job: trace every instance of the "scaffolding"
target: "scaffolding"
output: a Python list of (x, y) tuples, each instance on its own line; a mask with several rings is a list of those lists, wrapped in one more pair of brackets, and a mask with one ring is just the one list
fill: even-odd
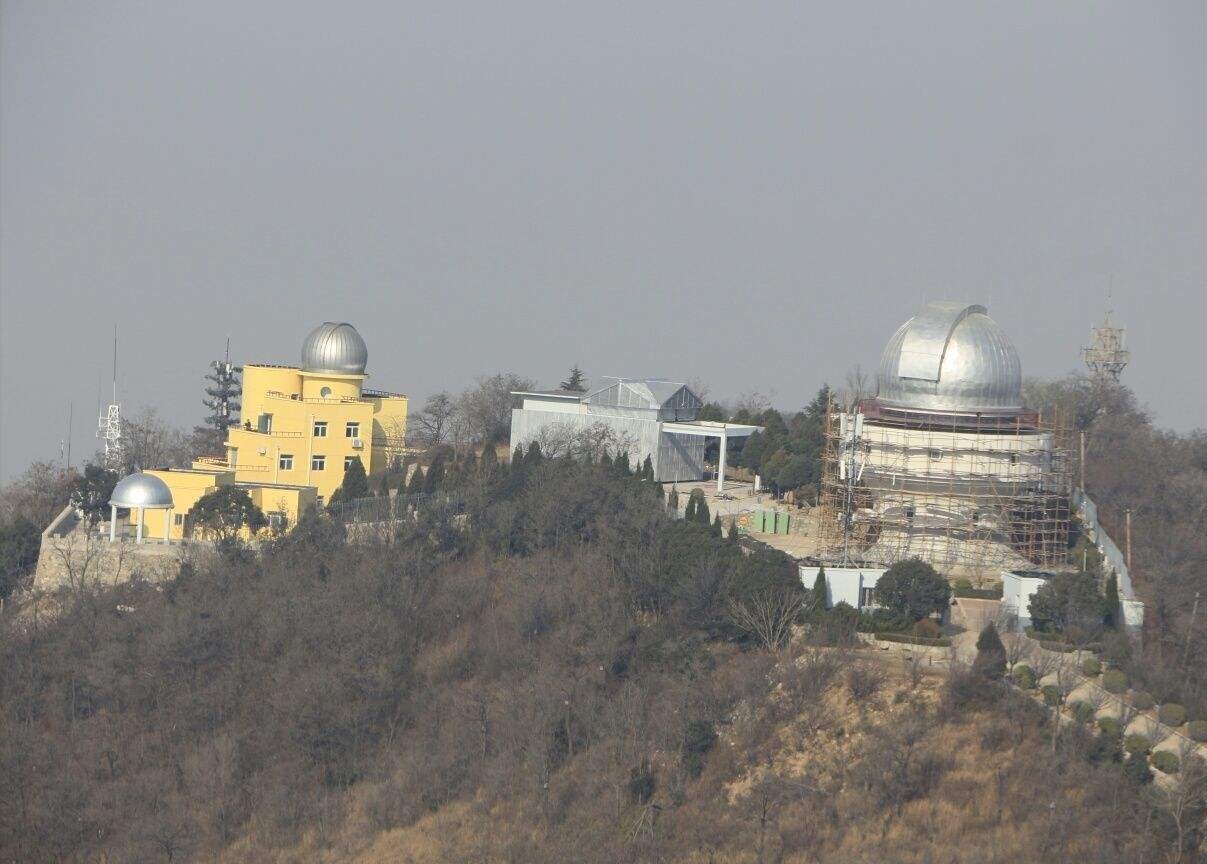
[(888, 565), (907, 558), (920, 557), (951, 578), (966, 578), (978, 584), (999, 578), (1002, 569), (1049, 570), (1066, 565), (1070, 522), (1071, 467), (1065, 426), (1029, 410), (999, 414), (970, 414), (896, 409), (870, 398), (845, 411), (832, 401), (827, 409), (821, 497), (822, 523), (820, 549), (823, 560), (858, 565)]

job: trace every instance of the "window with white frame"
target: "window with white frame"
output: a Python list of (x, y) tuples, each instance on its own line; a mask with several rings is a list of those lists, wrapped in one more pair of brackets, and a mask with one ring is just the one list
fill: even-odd
[(288, 471), (293, 469), (293, 454), (283, 454), (279, 454), (278, 465), (279, 470)]
[(328, 425), (327, 421), (314, 421), (313, 428), (313, 437), (322, 438), (327, 437), (327, 429)]
[(311, 459), (311, 469), (315, 471), (325, 471), (326, 459), (325, 455), (314, 455)]
[(360, 424), (356, 421), (350, 421), (346, 423), (345, 432), (346, 437), (355, 439), (360, 437), (359, 428), (360, 430)]

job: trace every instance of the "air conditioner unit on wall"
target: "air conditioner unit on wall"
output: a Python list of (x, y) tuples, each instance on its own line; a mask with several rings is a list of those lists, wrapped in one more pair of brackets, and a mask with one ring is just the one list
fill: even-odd
[(352, 441), (352, 448), (358, 450), (363, 449), (364, 443), (362, 439), (358, 438), (354, 438)]

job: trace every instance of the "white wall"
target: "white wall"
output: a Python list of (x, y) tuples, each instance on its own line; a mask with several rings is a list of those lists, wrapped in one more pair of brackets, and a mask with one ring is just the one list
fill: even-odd
[(1046, 580), (1042, 577), (1030, 576), (1005, 570), (1002, 574), (1002, 611), (1016, 617), (1020, 629), (1032, 625), (1029, 609), (1030, 600)]
[[(830, 608), (844, 602), (857, 609), (861, 609), (860, 600), (864, 589), (874, 587), (888, 568), (849, 568), (828, 566), (824, 568), (827, 588), (826, 607)], [(803, 586), (811, 589), (821, 567), (800, 565), (799, 570)]]

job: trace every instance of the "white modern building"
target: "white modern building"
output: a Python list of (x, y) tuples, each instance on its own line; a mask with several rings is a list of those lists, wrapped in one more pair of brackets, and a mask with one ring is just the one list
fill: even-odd
[(584, 393), (562, 391), (518, 391), (512, 394), (520, 403), (512, 412), (510, 449), (537, 443), (545, 455), (601, 456), (627, 452), (632, 466), (637, 469), (649, 456), (658, 482), (689, 482), (703, 479), (705, 443), (709, 437), (719, 440), (718, 490), (723, 488), (728, 439), (746, 437), (761, 428), (757, 426), (697, 420), (703, 402), (684, 382), (639, 378), (605, 378), (603, 387)]
[[(826, 608), (831, 608), (840, 603), (845, 603), (858, 610), (874, 608), (874, 588), (888, 568), (828, 566), (824, 568), (826, 587)], [(801, 564), (799, 570), (802, 583), (806, 588), (812, 588), (821, 567)]]

